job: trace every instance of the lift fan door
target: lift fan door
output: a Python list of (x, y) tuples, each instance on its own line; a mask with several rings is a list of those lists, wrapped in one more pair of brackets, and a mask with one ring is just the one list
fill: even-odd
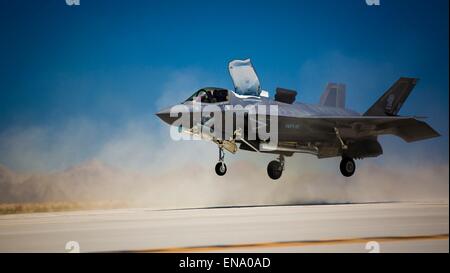
[(261, 90), (260, 83), (256, 73), (251, 63), (250, 59), (245, 60), (234, 60), (229, 63), (229, 71), (235, 87), (235, 92), (240, 95), (245, 95), (260, 96)]

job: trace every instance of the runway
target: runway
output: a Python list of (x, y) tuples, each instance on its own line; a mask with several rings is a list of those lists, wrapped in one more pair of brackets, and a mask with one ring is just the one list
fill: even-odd
[(0, 216), (0, 252), (67, 252), (66, 247), (67, 242), (74, 241), (79, 245), (80, 252), (102, 252), (106, 251), (135, 252), (367, 252), (371, 251), (390, 252), (449, 252), (449, 204), (413, 203), (373, 203), (367, 204), (274, 206), (218, 208), (171, 210), (127, 209), (6, 215)]

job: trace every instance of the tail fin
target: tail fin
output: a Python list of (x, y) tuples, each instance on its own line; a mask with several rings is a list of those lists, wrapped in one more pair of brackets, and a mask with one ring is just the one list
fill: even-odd
[(403, 104), (406, 100), (413, 89), (416, 85), (419, 79), (413, 78), (408, 78), (402, 77), (384, 93), (384, 95), (378, 99), (376, 103), (371, 106), (364, 114), (364, 116), (396, 116)]
[(325, 90), (320, 99), (320, 103), (319, 104), (323, 106), (328, 106), (332, 107), (345, 108), (345, 97), (346, 87), (344, 84), (334, 83), (328, 83)]

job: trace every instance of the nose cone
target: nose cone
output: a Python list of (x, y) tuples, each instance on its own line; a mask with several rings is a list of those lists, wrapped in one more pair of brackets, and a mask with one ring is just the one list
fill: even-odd
[(163, 121), (169, 125), (173, 124), (173, 122), (179, 117), (171, 117), (170, 114), (170, 108), (166, 108), (168, 109), (164, 109), (156, 113), (157, 116)]

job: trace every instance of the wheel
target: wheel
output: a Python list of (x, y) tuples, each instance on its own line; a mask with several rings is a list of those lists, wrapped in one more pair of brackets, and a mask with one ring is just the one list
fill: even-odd
[(271, 179), (276, 180), (280, 178), (282, 174), (282, 166), (280, 162), (275, 160), (269, 163), (267, 167), (267, 171), (268, 175)]
[(344, 157), (343, 157), (340, 164), (340, 170), (343, 176), (348, 177), (352, 176), (354, 174), (356, 167), (354, 160), (352, 158)]
[(225, 174), (227, 170), (226, 164), (222, 162), (218, 162), (215, 167), (215, 171), (217, 175), (221, 176), (225, 175)]

